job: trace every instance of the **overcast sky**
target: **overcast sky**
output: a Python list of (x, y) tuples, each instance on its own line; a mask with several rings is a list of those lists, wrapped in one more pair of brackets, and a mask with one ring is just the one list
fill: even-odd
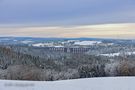
[[(0, 0), (0, 36), (17, 36), (48, 37), (99, 37), (124, 38), (135, 38), (135, 0)], [(15, 26), (15, 27), (11, 27), (11, 26)]]
[(135, 22), (135, 0), (0, 0), (0, 24), (24, 24), (29, 25), (33, 24), (38, 25), (62, 25), (66, 26), (67, 25), (78, 25), (93, 24), (112, 23), (128, 23)]

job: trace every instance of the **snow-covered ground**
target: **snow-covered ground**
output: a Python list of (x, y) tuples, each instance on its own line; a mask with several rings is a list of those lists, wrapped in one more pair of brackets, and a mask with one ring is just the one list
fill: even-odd
[[(123, 53), (111, 53), (109, 54), (99, 54), (102, 56), (114, 57), (115, 56), (119, 56)], [(135, 52), (126, 52), (123, 54), (128, 55), (135, 55)]]
[(91, 45), (103, 43), (100, 41), (79, 41), (74, 43), (76, 45)]
[(121, 54), (119, 53), (112, 53), (108, 54), (99, 54), (102, 56), (106, 56), (110, 57), (119, 56)]
[[(62, 43), (59, 45), (60, 44), (56, 45), (52, 42), (50, 43), (36, 43), (31, 45), (35, 47), (40, 47), (51, 46), (56, 47), (54, 46), (58, 47), (57, 46), (59, 47), (60, 46), (61, 48), (61, 44), (70, 43), (73, 42), (75, 46), (76, 45), (87, 45), (85, 46), (89, 45), (93, 45), (103, 43), (100, 41), (86, 41), (72, 40), (68, 40), (70, 41), (60, 42), (58, 43)], [(25, 43), (25, 42), (24, 41), (24, 43)], [(26, 43), (27, 43), (27, 42), (26, 41)]]
[(38, 47), (44, 47), (46, 45), (43, 43), (36, 43), (38, 44), (34, 44), (31, 46)]
[(61, 45), (57, 46), (53, 46), (56, 48), (61, 48), (65, 46), (59, 46)]
[(38, 43), (32, 44), (32, 46), (36, 47), (40, 47), (51, 46), (49, 47), (54, 46), (54, 43), (53, 42), (51, 43)]
[(26, 40), (25, 41), (21, 41), (21, 43), (28, 44), (33, 42), (34, 41)]
[(134, 81), (135, 83), (135, 77), (108, 77), (110, 78), (106, 77), (108, 78), (96, 78), (84, 79), (72, 80), (56, 81), (53, 82), (49, 81), (40, 82), (36, 81), (35, 82), (29, 81), (17, 81), (1, 80), (0, 83), (0, 90), (135, 90), (135, 86)]

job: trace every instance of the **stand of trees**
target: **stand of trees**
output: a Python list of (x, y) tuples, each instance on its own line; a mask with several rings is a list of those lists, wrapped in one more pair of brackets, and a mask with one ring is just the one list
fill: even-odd
[(119, 76), (134, 76), (135, 74), (135, 59), (134, 61), (135, 56), (134, 55), (121, 57), (115, 57), (111, 58), (100, 56), (91, 55), (83, 54), (72, 54), (48, 52), (43, 53), (42, 56), (37, 54), (37, 55), (30, 53), (29, 54), (26, 52), (30, 52), (30, 50), (37, 50), (33, 48), (29, 49), (25, 49), (25, 53), (20, 51), (19, 49), (15, 49), (15, 46), (14, 48), (9, 46), (0, 46), (0, 79), (20, 80), (29, 80), (48, 81), (60, 80), (73, 79), (83, 78), (100, 77)]

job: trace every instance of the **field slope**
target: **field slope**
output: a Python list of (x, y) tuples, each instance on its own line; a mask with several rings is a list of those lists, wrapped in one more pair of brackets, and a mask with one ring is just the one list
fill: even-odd
[(135, 77), (111, 77), (107, 78), (98, 78), (84, 79), (72, 80), (56, 81), (53, 82), (49, 81), (37, 82), (39, 81), (32, 82), (34, 81), (18, 81), (2, 80), (0, 82), (0, 90), (135, 90), (135, 86), (134, 81), (135, 83)]

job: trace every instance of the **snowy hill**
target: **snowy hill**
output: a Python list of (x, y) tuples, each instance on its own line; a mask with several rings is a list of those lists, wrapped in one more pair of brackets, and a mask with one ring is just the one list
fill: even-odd
[(134, 86), (135, 78), (135, 77), (112, 77), (108, 78), (96, 78), (84, 79), (72, 80), (56, 81), (53, 82), (49, 81), (40, 82), (36, 81), (35, 82), (29, 81), (17, 81), (1, 80), (0, 83), (0, 90), (135, 90), (135, 84)]

